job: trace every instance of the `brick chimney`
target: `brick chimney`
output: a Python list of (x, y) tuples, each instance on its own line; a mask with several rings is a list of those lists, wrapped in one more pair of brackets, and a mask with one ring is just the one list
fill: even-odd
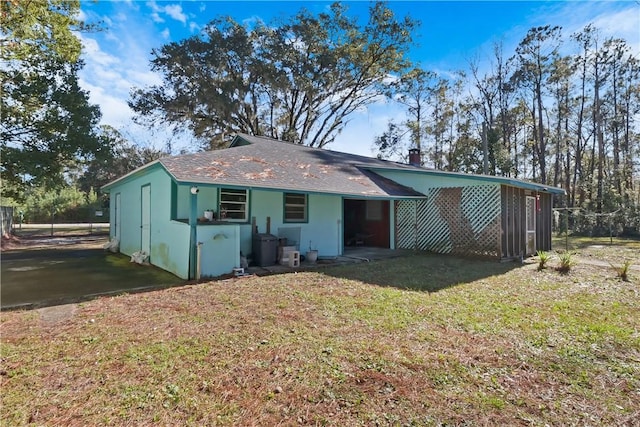
[(417, 166), (420, 167), (421, 165), (421, 152), (419, 148), (411, 148), (413, 149), (409, 149), (409, 164), (413, 166)]

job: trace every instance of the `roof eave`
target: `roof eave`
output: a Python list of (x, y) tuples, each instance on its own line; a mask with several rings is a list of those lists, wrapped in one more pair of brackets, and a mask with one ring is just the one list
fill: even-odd
[(102, 186), (100, 189), (103, 192), (108, 193), (112, 187), (120, 183), (125, 181), (138, 174), (144, 170), (149, 169), (159, 164), (162, 167), (166, 170), (162, 164), (160, 159), (158, 159), (139, 167), (128, 173)]
[(218, 183), (207, 180), (187, 179), (178, 179), (174, 177), (175, 182), (184, 185), (198, 185), (219, 187), (243, 189), (282, 192), (288, 192), (312, 194), (331, 195), (340, 196), (346, 198), (351, 198), (387, 200), (424, 199), (426, 195), (403, 195), (381, 194), (351, 193), (347, 192), (315, 190), (297, 187), (276, 187), (266, 184), (262, 185), (258, 184), (249, 185), (241, 183), (229, 183), (231, 182)]

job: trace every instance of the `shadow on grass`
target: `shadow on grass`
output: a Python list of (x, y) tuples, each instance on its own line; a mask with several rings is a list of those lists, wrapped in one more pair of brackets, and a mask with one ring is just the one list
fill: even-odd
[(130, 258), (124, 255), (105, 252), (101, 249), (56, 248), (20, 250), (3, 253), (1, 269), (2, 277), (1, 298), (2, 310), (13, 309), (36, 308), (90, 300), (99, 296), (129, 293), (178, 285), (185, 283), (181, 279), (163, 270), (153, 266), (143, 266), (129, 262)]
[(485, 260), (428, 253), (418, 253), (413, 255), (381, 260), (372, 262), (338, 266), (323, 270), (324, 274), (334, 277), (356, 280), (375, 285), (387, 287), (395, 287), (401, 289), (428, 292), (434, 292), (454, 286), (471, 282), (492, 276), (504, 274), (513, 269), (521, 266), (520, 262), (510, 262), (504, 263), (493, 260)]

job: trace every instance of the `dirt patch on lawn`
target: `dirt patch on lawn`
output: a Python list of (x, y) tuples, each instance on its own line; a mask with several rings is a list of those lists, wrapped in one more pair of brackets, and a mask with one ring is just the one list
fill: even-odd
[(40, 317), (41, 324), (45, 327), (61, 323), (72, 318), (76, 312), (77, 308), (77, 304), (66, 304), (62, 305), (42, 308), (36, 310)]
[(576, 254), (577, 261), (581, 263), (585, 263), (607, 268), (615, 268), (620, 266), (626, 262), (630, 262), (629, 269), (640, 271), (640, 241), (634, 245), (618, 245), (614, 246), (608, 245), (591, 245), (579, 250)]

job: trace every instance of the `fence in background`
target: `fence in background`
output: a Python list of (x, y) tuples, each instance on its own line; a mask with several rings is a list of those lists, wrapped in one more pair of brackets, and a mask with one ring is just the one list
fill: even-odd
[(75, 236), (98, 235), (109, 235), (110, 223), (95, 222), (93, 223), (88, 222), (86, 223), (58, 223), (48, 224), (44, 223), (38, 224), (14, 224), (13, 232), (18, 236), (23, 237), (48, 236)]

